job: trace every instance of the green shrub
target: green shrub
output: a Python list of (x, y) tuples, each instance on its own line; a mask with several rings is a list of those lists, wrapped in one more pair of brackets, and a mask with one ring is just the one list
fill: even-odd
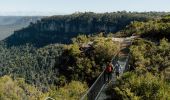
[(170, 98), (170, 86), (163, 78), (159, 76), (155, 76), (152, 74), (148, 72), (141, 74), (136, 73), (138, 72), (127, 72), (120, 78), (116, 81), (116, 85), (113, 87), (112, 88), (112, 92), (114, 93), (114, 97), (119, 98), (121, 100), (154, 100), (169, 100)]
[(0, 100), (40, 100), (45, 99), (46, 94), (44, 94), (36, 88), (33, 86), (26, 84), (23, 79), (12, 80), (11, 77), (7, 76), (2, 76), (4, 77), (0, 77)]
[(87, 89), (87, 85), (86, 83), (82, 83), (78, 81), (73, 81), (71, 82), (63, 87), (62, 87), (57, 90), (51, 90), (50, 94), (49, 96), (56, 99), (57, 100), (79, 100), (83, 95), (86, 91)]
[(136, 68), (137, 67), (143, 67), (150, 71), (150, 72), (155, 73), (163, 71), (165, 68), (170, 67), (170, 63), (168, 62), (170, 62), (169, 58), (170, 52), (169, 53), (170, 49), (170, 43), (166, 40), (168, 39), (162, 39), (159, 44), (154, 43), (147, 40), (142, 39), (138, 39), (134, 41), (132, 46), (130, 48), (131, 57), (130, 61), (130, 65)]

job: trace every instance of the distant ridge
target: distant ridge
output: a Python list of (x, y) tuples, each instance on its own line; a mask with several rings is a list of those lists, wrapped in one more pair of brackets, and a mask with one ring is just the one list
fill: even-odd
[(129, 12), (123, 11), (123, 12), (103, 13), (99, 13), (99, 14), (91, 12), (79, 13), (74, 13), (70, 15), (59, 15), (48, 17), (46, 17), (35, 23), (31, 23), (28, 27), (22, 29), (14, 32), (14, 34), (4, 40), (7, 44), (9, 46), (17, 46), (24, 45), (28, 43), (33, 45), (37, 47), (45, 46), (46, 45), (56, 43), (60, 43), (64, 44), (67, 43), (71, 43), (71, 39), (79, 34), (84, 34), (88, 35), (90, 34), (103, 32), (107, 34), (108, 33), (114, 33), (123, 29), (124, 28), (133, 21), (146, 21), (150, 19), (158, 17), (158, 18), (168, 13), (163, 12), (145, 12), (141, 13), (135, 12)]
[(31, 22), (35, 23), (36, 21), (41, 19), (42, 18), (44, 17), (40, 16), (0, 16), (0, 40), (1, 40), (9, 36), (14, 33), (15, 30), (18, 30), (28, 26), (30, 23)]
[(53, 12), (42, 12), (36, 11), (32, 12), (34, 11), (30, 12), (16, 11), (18, 12), (0, 12), (0, 16), (46, 16), (59, 15), (65, 15), (69, 13), (67, 13)]

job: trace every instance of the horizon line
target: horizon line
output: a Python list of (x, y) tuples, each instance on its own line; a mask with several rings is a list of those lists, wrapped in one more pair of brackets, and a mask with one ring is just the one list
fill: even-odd
[(77, 13), (88, 13), (89, 12), (101, 14), (102, 13), (115, 13), (113, 12), (118, 13), (119, 12), (134, 13), (147, 13), (151, 12), (156, 13), (170, 13), (170, 11), (131, 11), (123, 10), (117, 11), (119, 10), (115, 11), (109, 11), (103, 12), (89, 11), (77, 11), (68, 13), (64, 12), (44, 12), (38, 11), (40, 12), (36, 11), (32, 11), (28, 12), (20, 11), (6, 12), (1, 12), (0, 10), (0, 16), (48, 16), (63, 15), (69, 15)]

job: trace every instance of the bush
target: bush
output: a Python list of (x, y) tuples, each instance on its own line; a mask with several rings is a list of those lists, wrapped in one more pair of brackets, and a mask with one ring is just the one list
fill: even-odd
[[(60, 64), (58, 65), (59, 67), (60, 74), (62, 74), (66, 77), (68, 81), (75, 80), (80, 80), (85, 81), (90, 85), (91, 85), (101, 72), (103, 70), (102, 66), (112, 59), (112, 57), (116, 55), (116, 54), (119, 49), (119, 44), (115, 42), (113, 42), (110, 38), (106, 39), (105, 37), (101, 36), (100, 37), (98, 36), (90, 37), (90, 39), (86, 39), (88, 38), (84, 36), (80, 36), (76, 38), (74, 38), (74, 43), (66, 46), (62, 54), (59, 59), (60, 59)], [(89, 41), (88, 43), (92, 43), (87, 45), (87, 41), (85, 43), (85, 40), (91, 40), (91, 42)]]
[(115, 56), (120, 49), (120, 44), (116, 42), (113, 42), (111, 38), (107, 39), (106, 39), (102, 37), (98, 38), (95, 40), (93, 46), (94, 44), (94, 50), (95, 56), (97, 61), (98, 59), (98, 62), (102, 64), (107, 62), (110, 61), (112, 61), (110, 60), (114, 57), (112, 56)]
[(78, 81), (73, 81), (71, 82), (63, 87), (62, 87), (57, 90), (53, 90), (51, 91), (49, 96), (56, 99), (57, 100), (79, 100), (86, 91), (87, 89), (87, 85), (86, 83), (82, 83)]
[(162, 77), (152, 75), (151, 73), (147, 72), (144, 73), (146, 74), (138, 74), (138, 72), (127, 72), (120, 78), (116, 81), (116, 84), (113, 88), (112, 86), (112, 91), (114, 94), (114, 98), (119, 98), (121, 100), (154, 100), (169, 100), (170, 98), (170, 85), (165, 81), (164, 81)]
[(133, 44), (130, 48), (131, 57), (130, 61), (130, 65), (134, 67), (134, 68), (139, 67), (143, 67), (147, 69), (149, 71), (153, 73), (161, 72), (166, 68), (170, 66), (170, 65), (169, 61), (170, 62), (169, 58), (170, 52), (169, 53), (170, 49), (170, 43), (166, 40), (168, 39), (162, 39), (159, 44), (154, 43), (147, 40), (142, 39), (138, 39), (134, 41)]
[(14, 81), (15, 80), (10, 79), (12, 78), (8, 76), (4, 76), (0, 78), (0, 100), (36, 100), (34, 99), (39, 100), (45, 99), (45, 96), (47, 96), (33, 86), (26, 84), (23, 79), (19, 79)]

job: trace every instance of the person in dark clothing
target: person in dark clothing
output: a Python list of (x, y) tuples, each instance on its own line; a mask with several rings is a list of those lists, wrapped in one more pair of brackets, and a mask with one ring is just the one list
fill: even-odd
[(120, 64), (117, 62), (114, 69), (116, 73), (116, 76), (119, 76), (121, 68)]
[(106, 67), (105, 72), (107, 76), (107, 82), (110, 82), (112, 75), (113, 68), (113, 64), (112, 63), (108, 63)]

